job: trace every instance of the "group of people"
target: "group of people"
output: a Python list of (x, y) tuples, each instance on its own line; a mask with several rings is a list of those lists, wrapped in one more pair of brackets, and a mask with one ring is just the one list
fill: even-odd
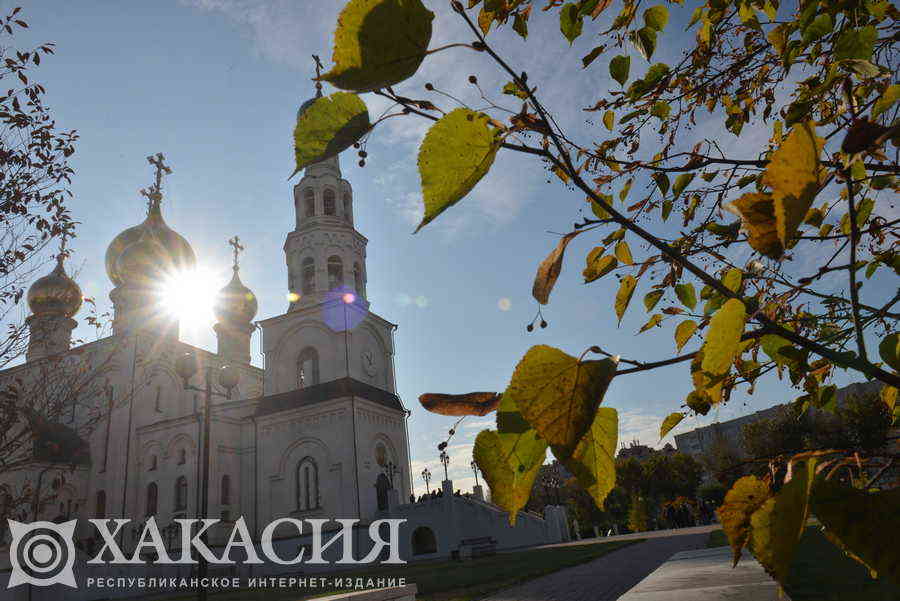
[[(422, 495), (417, 498), (415, 495), (411, 495), (409, 500), (411, 504), (419, 503), (443, 497), (443, 489), (438, 489)], [(468, 492), (464, 493), (457, 489), (454, 494), (455, 497), (471, 498), (472, 494)]]

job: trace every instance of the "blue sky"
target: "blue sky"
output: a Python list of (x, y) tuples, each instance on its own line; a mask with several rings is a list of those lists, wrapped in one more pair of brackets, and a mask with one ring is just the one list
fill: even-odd
[[(105, 247), (118, 232), (142, 220), (145, 206), (137, 191), (151, 182), (146, 155), (162, 151), (175, 171), (165, 185), (164, 213), (168, 223), (191, 242), (202, 264), (221, 270), (224, 286), (231, 257), (225, 240), (237, 233), (245, 243), (241, 277), (260, 299), (259, 319), (279, 314), (286, 309), (287, 278), (281, 244), (293, 225), (291, 132), (298, 104), (313, 94), (310, 54), (316, 53), (329, 63), (334, 23), (342, 2), (314, 0), (195, 0), (144, 2), (82, 2), (31, 2), (22, 13), (31, 26), (19, 44), (55, 41), (58, 50), (33, 75), (45, 85), (60, 128), (79, 130), (81, 138), (74, 156), (73, 213), (82, 224), (73, 245), (83, 291), (106, 307), (111, 286), (102, 267)], [(576, 355), (594, 343), (626, 356), (650, 360), (670, 357), (674, 351), (671, 326), (635, 336), (646, 317), (637, 291), (633, 306), (618, 329), (612, 311), (615, 281), (608, 278), (586, 288), (582, 283), (583, 257), (596, 241), (584, 235), (570, 246), (569, 258), (544, 315), (551, 327), (527, 335), (525, 328), (538, 308), (530, 293), (536, 265), (556, 245), (557, 233), (568, 231), (583, 206), (583, 196), (565, 188), (532, 159), (501, 153), (491, 172), (466, 199), (415, 236), (411, 234), (420, 214), (415, 156), (428, 124), (412, 119), (395, 119), (378, 128), (371, 137), (365, 169), (349, 151), (341, 158), (344, 175), (354, 186), (356, 226), (368, 239), (368, 291), (373, 310), (398, 325), (396, 365), (400, 396), (413, 411), (410, 434), (415, 476), (425, 464), (438, 474), (437, 449), (453, 420), (422, 411), (416, 399), (420, 393), (504, 389), (517, 361), (531, 344), (548, 343)], [(570, 47), (558, 33), (556, 21), (538, 10), (531, 25), (532, 42), (524, 44), (507, 29), (498, 36), (499, 46), (519, 68), (526, 64), (531, 80), (568, 129), (586, 140), (605, 131), (580, 110), (617, 85), (608, 79), (604, 57), (582, 72), (579, 59), (594, 45), (587, 35)], [(678, 406), (691, 388), (686, 365), (616, 379), (605, 401), (621, 411), (621, 440), (657, 444), (659, 421)], [(466, 78), (475, 73), (487, 91), (507, 81), (480, 55), (460, 48), (428, 57), (419, 75), (399, 89), (411, 96), (424, 94), (423, 82), (462, 93), (475, 107), (481, 104)], [(728, 418), (794, 398), (784, 384), (769, 378), (751, 398), (741, 391), (715, 415), (685, 422), (676, 432), (719, 418)], [(451, 444), (451, 476), (464, 486), (471, 485), (470, 458), (475, 433), (493, 420), (468, 418)], [(434, 45), (470, 39), (444, 1), (425, 1), (436, 13)], [(215, 343), (211, 328), (186, 329), (183, 339), (213, 350)], [(675, 56), (679, 29), (670, 24), (671, 34), (661, 38), (659, 56)], [(763, 128), (750, 134), (750, 143), (763, 143), (770, 134)], [(631, 73), (642, 73), (647, 63), (634, 54)], [(373, 115), (385, 107), (378, 99), (368, 98)], [(737, 148), (734, 137), (722, 140), (726, 148)], [(261, 363), (256, 339), (253, 362)], [(705, 123), (691, 133), (700, 139)]]

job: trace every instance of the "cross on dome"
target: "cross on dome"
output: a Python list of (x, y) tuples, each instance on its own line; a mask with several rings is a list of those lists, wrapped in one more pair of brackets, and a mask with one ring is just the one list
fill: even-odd
[(314, 54), (312, 58), (314, 62), (314, 66), (316, 73), (315, 83), (316, 91), (316, 99), (322, 96), (321, 72), (323, 68), (323, 65), (319, 56)]
[(158, 207), (162, 197), (161, 189), (163, 174), (167, 175), (172, 173), (172, 169), (165, 164), (165, 156), (161, 152), (147, 157), (148, 162), (155, 167), (155, 180), (149, 189), (141, 189), (140, 194), (148, 199), (148, 211)]
[(240, 244), (240, 239), (236, 234), (234, 237), (228, 240), (228, 244), (233, 247), (233, 269), (237, 272), (239, 265), (239, 253), (246, 249), (244, 246)]

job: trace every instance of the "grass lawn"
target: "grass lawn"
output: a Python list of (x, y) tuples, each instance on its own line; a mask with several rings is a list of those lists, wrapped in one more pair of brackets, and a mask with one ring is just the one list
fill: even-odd
[[(329, 573), (337, 577), (386, 578), (405, 578), (407, 584), (417, 584), (418, 590), (417, 599), (421, 601), (468, 601), (480, 598), (505, 588), (569, 567), (588, 562), (620, 548), (643, 541), (643, 538), (623, 541), (590, 543), (557, 548), (529, 550), (503, 553), (468, 561), (434, 561), (379, 568), (358, 572), (352, 571)], [(210, 594), (211, 601), (295, 601), (299, 599), (327, 595), (321, 589), (310, 591), (262, 589), (250, 591), (246, 590)], [(167, 597), (165, 601), (195, 598), (192, 591)]]
[[(808, 526), (796, 551), (785, 591), (793, 601), (882, 601), (900, 599), (900, 587), (896, 587), (887, 582), (874, 580), (870, 577), (866, 568), (846, 555), (825, 538), (818, 526)], [(727, 540), (722, 530), (716, 530), (710, 533), (707, 546), (714, 547), (728, 545)]]

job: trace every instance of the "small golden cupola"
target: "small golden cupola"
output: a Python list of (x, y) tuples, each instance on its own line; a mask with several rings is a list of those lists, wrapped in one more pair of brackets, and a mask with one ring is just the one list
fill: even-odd
[(214, 327), (218, 340), (218, 353), (232, 361), (240, 363), (250, 363), (250, 340), (254, 326), (252, 321), (258, 311), (258, 301), (253, 292), (243, 284), (239, 276), (239, 254), (244, 248), (240, 243), (240, 239), (236, 236), (228, 241), (233, 250), (233, 275), (229, 283), (218, 292), (213, 309), (217, 322)]
[(79, 311), (83, 302), (82, 292), (78, 284), (65, 272), (64, 261), (68, 253), (65, 249), (66, 239), (64, 235), (60, 251), (56, 259), (56, 266), (49, 274), (38, 279), (29, 288), (26, 298), (31, 314), (26, 320), (29, 331), (29, 339), (25, 360), (30, 361), (68, 351), (71, 344), (71, 334), (77, 323), (72, 317)]

